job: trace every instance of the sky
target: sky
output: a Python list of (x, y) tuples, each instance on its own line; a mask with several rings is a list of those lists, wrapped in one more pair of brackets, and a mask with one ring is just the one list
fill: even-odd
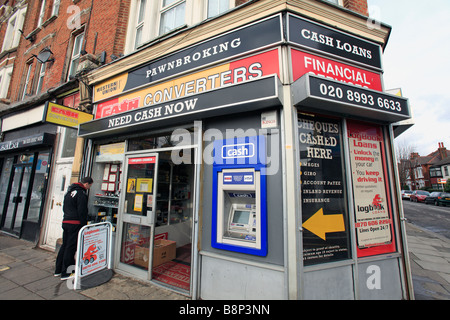
[(385, 89), (392, 89), (401, 88), (404, 97), (408, 98), (413, 115), (415, 125), (399, 136), (395, 141), (396, 147), (405, 146), (424, 156), (436, 150), (439, 142), (443, 142), (445, 147), (450, 150), (450, 0), (434, 0), (430, 1), (416, 0), (368, 0), (369, 8), (369, 13), (372, 18), (392, 27), (391, 35), (383, 55), (384, 79)]

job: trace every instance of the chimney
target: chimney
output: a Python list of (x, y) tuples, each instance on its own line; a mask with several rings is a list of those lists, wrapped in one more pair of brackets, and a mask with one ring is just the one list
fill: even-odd
[(438, 152), (439, 150), (439, 155), (441, 160), (447, 158), (448, 154), (447, 155), (447, 150), (444, 146), (444, 144), (445, 143), (441, 142), (437, 145), (439, 145)]
[(410, 159), (412, 160), (416, 158), (419, 158), (419, 153), (415, 152), (414, 152), (410, 154)]

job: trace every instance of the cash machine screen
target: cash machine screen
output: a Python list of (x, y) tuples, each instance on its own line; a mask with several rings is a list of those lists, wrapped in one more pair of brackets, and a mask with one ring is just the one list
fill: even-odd
[(235, 210), (234, 215), (232, 222), (236, 224), (249, 224), (250, 211)]

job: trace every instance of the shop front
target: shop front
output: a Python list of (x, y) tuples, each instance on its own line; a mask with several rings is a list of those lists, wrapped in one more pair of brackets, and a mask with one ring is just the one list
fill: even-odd
[(50, 167), (53, 147), (55, 138), (55, 134), (47, 133), (40, 133), (18, 138), (0, 143), (0, 155), (2, 164), (2, 168), (0, 182), (0, 201), (2, 208), (0, 223), (0, 227), (3, 232), (34, 242), (37, 241), (40, 231), (40, 227), (46, 195), (48, 176), (50, 172)]
[(314, 22), (292, 13), (280, 12), (215, 36), (94, 84), (94, 120), (80, 124), (78, 135), (87, 139), (86, 170), (96, 182), (90, 193), (90, 212), (94, 221), (111, 221), (115, 227), (115, 270), (177, 290), (197, 299), (312, 299), (317, 298), (348, 299), (405, 299), (410, 297), (410, 276), (402, 215), (392, 149), (394, 123), (411, 117), (407, 99), (383, 93), (380, 45)]

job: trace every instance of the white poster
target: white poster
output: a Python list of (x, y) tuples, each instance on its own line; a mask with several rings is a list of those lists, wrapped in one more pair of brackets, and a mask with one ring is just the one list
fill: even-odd
[(109, 225), (104, 224), (82, 230), (81, 240), (82, 242), (81, 246), (82, 252), (80, 258), (80, 276), (83, 277), (85, 276), (101, 270), (107, 267), (108, 259), (107, 260), (108, 251)]

